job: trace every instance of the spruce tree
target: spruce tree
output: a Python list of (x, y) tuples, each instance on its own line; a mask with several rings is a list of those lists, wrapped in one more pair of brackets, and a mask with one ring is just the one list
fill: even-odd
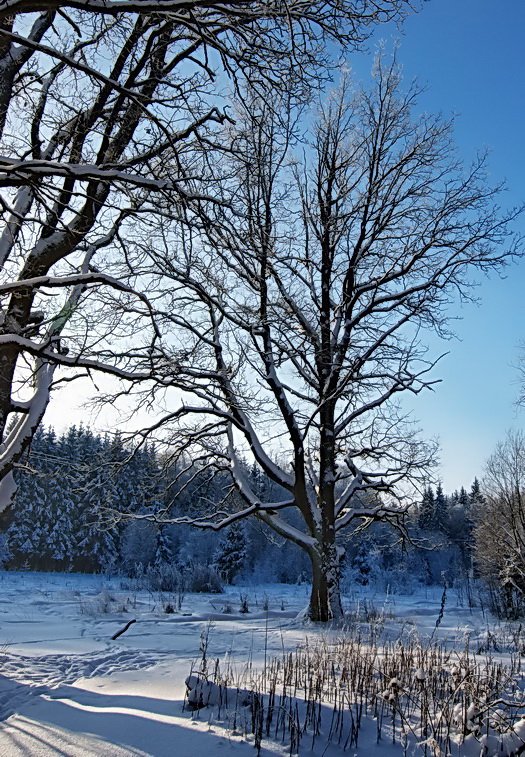
[(477, 511), (485, 504), (486, 500), (482, 493), (480, 484), (478, 479), (476, 477), (472, 484), (470, 492), (468, 496), (468, 500), (469, 514), (472, 519), (475, 519)]
[(431, 486), (428, 486), (424, 491), (422, 500), (419, 508), (418, 521), (418, 525), (421, 530), (428, 531), (433, 529), (435, 524), (435, 498), (433, 490)]
[(449, 511), (447, 499), (444, 494), (441, 483), (439, 483), (436, 489), (434, 516), (434, 526), (435, 530), (438, 530), (445, 534), (448, 534), (449, 518)]
[[(53, 558), (62, 561), (61, 569), (72, 569), (88, 571), (98, 568), (96, 561), (92, 559), (90, 554), (95, 544), (88, 537), (93, 501), (101, 494), (93, 478), (93, 472), (99, 469), (100, 461), (98, 453), (99, 441), (90, 430), (80, 426), (71, 426), (58, 441), (58, 452), (63, 462), (60, 468), (60, 480), (52, 482), (49, 495), (53, 497), (53, 509), (56, 513), (55, 520), (50, 535), (50, 544), (53, 548)], [(90, 555), (86, 561), (86, 554)]]
[(355, 581), (359, 584), (365, 586), (369, 584), (372, 577), (373, 565), (376, 560), (372, 548), (372, 544), (370, 540), (365, 540), (360, 544), (356, 554), (352, 562), (352, 567), (355, 572)]
[(44, 569), (47, 535), (47, 474), (48, 460), (54, 453), (54, 433), (42, 427), (37, 430), (26, 458), (27, 469), (22, 469), (17, 472), (18, 489), (16, 499), (16, 505), (11, 522), (7, 530), (7, 542), (11, 557), (11, 565), (16, 568), (26, 565), (33, 569)]
[[(146, 446), (131, 455), (118, 434), (112, 439), (102, 437), (83, 427), (71, 426), (58, 439), (52, 430), (38, 429), (26, 460), (28, 469), (17, 471), (18, 490), (17, 504), (10, 522), (6, 523), (12, 568), (28, 564), (31, 569), (96, 571), (110, 567), (121, 560), (123, 526), (118, 523), (117, 512), (145, 513), (159, 510), (165, 503), (165, 493), (154, 446)], [(157, 535), (157, 528), (152, 525), (148, 535), (157, 538), (157, 547), (152, 549), (151, 538), (144, 540), (143, 528), (134, 550), (134, 560), (149, 565), (154, 559), (170, 562), (172, 552), (167, 532)], [(143, 560), (139, 554), (141, 545), (145, 553)]]
[(118, 561), (118, 552), (117, 548), (118, 536), (113, 521), (107, 517), (107, 508), (111, 503), (111, 497), (112, 491), (107, 460), (104, 453), (104, 442), (97, 437), (92, 462), (95, 466), (90, 465), (84, 472), (85, 481), (82, 485), (83, 496), (80, 506), (80, 527), (78, 533), (77, 556), (77, 569), (84, 571), (108, 570)]
[(231, 584), (234, 578), (243, 566), (246, 556), (246, 541), (243, 524), (234, 521), (227, 529), (225, 538), (220, 545), (215, 555), (214, 566), (226, 583)]
[(170, 536), (167, 527), (160, 526), (157, 532), (155, 555), (154, 564), (157, 567), (169, 565), (173, 562), (173, 551)]

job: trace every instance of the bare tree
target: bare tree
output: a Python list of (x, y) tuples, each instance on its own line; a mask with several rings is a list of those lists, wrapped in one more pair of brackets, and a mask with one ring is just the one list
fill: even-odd
[[(98, 369), (135, 382), (163, 372), (151, 359), (138, 373), (132, 366), (135, 348), (129, 339), (138, 318), (152, 311), (135, 276), (124, 282), (109, 276), (109, 260), (126, 258), (126, 234), (137, 234), (144, 218), (156, 215), (188, 227), (205, 217), (207, 205), (225, 201), (211, 169), (218, 127), (225, 119), (225, 92), (246, 79), (279, 87), (291, 76), (306, 91), (314, 81), (314, 66), (325, 63), (328, 40), (350, 48), (364, 40), (372, 23), (401, 15), (410, 4), (404, 0), (326, 2), (313, 7), (298, 3), (262, 3), (239, 0), (224, 3), (171, 0), (75, 0), (56, 2), (36, 0), (1, 0), (0, 9), (0, 172), (2, 226), (0, 240), (2, 321), (0, 329), (0, 507), (6, 507), (15, 491), (12, 473), (44, 413), (59, 365), (69, 369), (68, 377)], [(111, 291), (118, 295), (109, 314), (92, 307), (93, 295)], [(142, 320), (142, 345), (149, 344), (151, 358), (158, 333), (152, 321)]]
[(505, 615), (510, 616), (523, 613), (525, 606), (525, 434), (520, 431), (509, 431), (504, 442), (499, 442), (486, 464), (482, 484), (485, 501), (476, 516), (475, 539), (475, 559), (480, 573), (494, 592), (496, 609)]
[[(229, 226), (210, 225), (204, 237), (178, 239), (167, 228), (163, 236), (138, 245), (144, 258), (144, 275), (158, 276), (158, 292), (164, 291), (164, 309), (158, 321), (167, 358), (176, 355), (177, 372), (174, 381), (185, 394), (183, 403), (160, 418), (148, 435), (169, 425), (169, 443), (194, 464), (228, 470), (245, 507), (233, 512), (223, 507), (175, 520), (216, 529), (251, 514), (306, 551), (313, 567), (309, 617), (322, 621), (341, 617), (339, 532), (347, 527), (358, 531), (376, 520), (389, 520), (402, 531), (412, 485), (418, 485), (433, 460), (434, 446), (421, 442), (411, 421), (395, 401), (401, 394), (418, 394), (434, 383), (428, 372), (435, 366), (420, 339), (423, 328), (446, 332), (446, 309), (453, 297), (467, 297), (473, 270), (491, 271), (516, 252), (516, 242), (507, 238), (507, 221), (495, 204), (497, 190), (486, 185), (483, 157), (467, 170), (458, 160), (451, 136), (452, 126), (440, 117), (414, 114), (419, 91), (415, 84), (404, 91), (397, 63), (380, 54), (375, 64), (373, 89), (351, 91), (347, 85), (324, 102), (303, 159), (290, 159), (291, 127), (287, 116), (286, 99), (271, 110), (260, 97), (247, 98), (246, 114), (233, 131), (231, 172), (236, 181), (237, 204)], [(263, 474), (279, 485), (283, 495), (279, 501), (263, 501), (252, 485), (242, 460), (249, 454)], [(302, 527), (292, 526), (286, 514), (290, 508), (300, 515)]]

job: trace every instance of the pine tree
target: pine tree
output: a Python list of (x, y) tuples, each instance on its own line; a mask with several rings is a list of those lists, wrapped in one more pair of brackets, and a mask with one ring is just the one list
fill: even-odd
[(469, 493), (462, 487), (459, 500), (463, 510), (463, 522), (461, 532), (459, 539), (463, 557), (466, 568), (472, 568), (472, 559), (474, 544), (474, 529), (477, 517), (480, 510), (485, 502), (478, 479), (475, 478)]
[(478, 479), (476, 477), (472, 484), (470, 492), (468, 496), (468, 500), (469, 514), (472, 519), (475, 519), (477, 511), (485, 504), (486, 500), (482, 493), (480, 484)]
[(372, 549), (372, 544), (370, 540), (366, 540), (361, 543), (352, 562), (352, 567), (355, 573), (355, 580), (358, 584), (366, 586), (370, 583), (372, 576), (374, 562), (377, 562), (376, 557)]
[(98, 466), (98, 439), (92, 432), (82, 426), (71, 426), (59, 439), (57, 445), (57, 454), (62, 462), (55, 466), (54, 475), (50, 477), (48, 496), (50, 510), (53, 514), (49, 535), (49, 549), (52, 560), (57, 563), (56, 569), (92, 570), (94, 566), (91, 560), (85, 561), (84, 554), (93, 548), (93, 544), (86, 545), (87, 532), (88, 528), (86, 523), (94, 494), (90, 475), (93, 469)]
[(173, 561), (173, 551), (170, 536), (167, 527), (160, 527), (157, 532), (156, 547), (155, 552), (154, 565), (157, 567), (165, 565), (170, 565)]
[(47, 568), (55, 570), (66, 570), (72, 568), (77, 552), (77, 544), (76, 531), (78, 523), (76, 502), (66, 476), (51, 476), (48, 480), (46, 490), (46, 505), (48, 512), (44, 554)]
[[(102, 437), (83, 427), (71, 426), (58, 439), (52, 430), (38, 429), (27, 458), (28, 470), (17, 472), (18, 485), (17, 504), (10, 522), (6, 523), (12, 566), (17, 567), (28, 562), (32, 569), (93, 571), (104, 570), (122, 560), (120, 551), (126, 542), (127, 555), (133, 540), (133, 560), (147, 566), (155, 559), (170, 562), (173, 551), (167, 530), (160, 533), (152, 524), (150, 529), (138, 529), (136, 540), (130, 530), (123, 539), (124, 529), (115, 514), (119, 512), (142, 513), (157, 511), (165, 504), (165, 493), (154, 446), (146, 446), (131, 454), (118, 434), (112, 438)], [(139, 555), (142, 548), (145, 556)]]
[(434, 517), (434, 528), (445, 534), (448, 533), (449, 515), (448, 503), (443, 491), (441, 483), (439, 483), (436, 489)]
[(10, 524), (7, 530), (7, 542), (11, 557), (11, 565), (18, 568), (27, 563), (32, 569), (40, 569), (44, 567), (43, 561), (45, 556), (47, 511), (46, 476), (46, 460), (54, 448), (54, 432), (45, 430), (42, 426), (35, 434), (27, 459), (28, 469), (17, 472), (18, 489), (16, 499), (16, 507)]
[(428, 531), (433, 529), (435, 524), (435, 498), (433, 490), (431, 486), (429, 486), (424, 491), (422, 500), (419, 508), (418, 523), (419, 528), (422, 530)]
[(122, 530), (120, 545), (120, 558), (123, 569), (130, 575), (134, 575), (137, 571), (144, 572), (149, 566), (153, 565), (157, 543), (157, 535), (155, 525), (147, 521), (137, 520), (132, 520), (126, 524)]
[(107, 516), (105, 509), (110, 503), (111, 493), (111, 487), (108, 481), (108, 468), (104, 466), (104, 458), (103, 451), (99, 449), (98, 459), (100, 464), (96, 470), (92, 469), (86, 473), (88, 479), (82, 488), (85, 492), (80, 509), (80, 527), (77, 534), (77, 569), (85, 571), (107, 570), (118, 561), (118, 533), (112, 521)]
[(450, 507), (453, 507), (457, 505), (459, 501), (460, 497), (460, 492), (456, 489), (449, 497), (449, 503)]
[(243, 525), (238, 522), (234, 522), (227, 529), (225, 538), (219, 547), (215, 555), (214, 564), (217, 571), (228, 584), (231, 584), (234, 578), (243, 566), (246, 556), (246, 540)]

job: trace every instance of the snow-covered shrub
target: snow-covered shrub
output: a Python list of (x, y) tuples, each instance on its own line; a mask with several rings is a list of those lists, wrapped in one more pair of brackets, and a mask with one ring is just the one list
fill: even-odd
[(187, 591), (195, 593), (223, 593), (223, 588), (221, 579), (216, 569), (212, 566), (206, 565), (201, 563), (193, 562), (184, 572), (184, 581)]
[[(199, 675), (194, 674), (187, 677), (185, 682), (187, 689), (187, 701), (190, 708), (195, 710), (210, 706), (221, 706), (227, 702), (228, 690), (222, 685), (218, 685)], [(246, 707), (251, 706), (253, 699), (253, 692), (247, 689), (238, 689), (235, 693), (235, 702), (237, 706)]]
[(99, 615), (112, 614), (119, 614), (127, 611), (124, 601), (120, 598), (114, 596), (105, 589), (97, 595), (91, 598), (80, 597), (79, 602), (79, 610), (81, 615), (83, 615), (95, 617)]
[(179, 592), (184, 586), (184, 579), (181, 571), (176, 566), (165, 563), (159, 563), (157, 564), (148, 566), (145, 572), (144, 579), (145, 586), (150, 590), (170, 593)]
[(239, 597), (240, 603), (239, 612), (242, 614), (247, 614), (250, 612), (249, 608), (248, 599), (248, 595), (245, 593), (241, 593)]

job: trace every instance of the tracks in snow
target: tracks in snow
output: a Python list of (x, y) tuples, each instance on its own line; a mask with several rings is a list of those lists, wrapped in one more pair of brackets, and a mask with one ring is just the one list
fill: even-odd
[(60, 685), (71, 684), (83, 677), (106, 676), (118, 672), (141, 670), (155, 665), (169, 657), (170, 653), (154, 651), (120, 649), (108, 652), (96, 652), (81, 654), (54, 654), (39, 656), (27, 656), (5, 653), (0, 656), (0, 720), (4, 720), (35, 696), (46, 694)]

